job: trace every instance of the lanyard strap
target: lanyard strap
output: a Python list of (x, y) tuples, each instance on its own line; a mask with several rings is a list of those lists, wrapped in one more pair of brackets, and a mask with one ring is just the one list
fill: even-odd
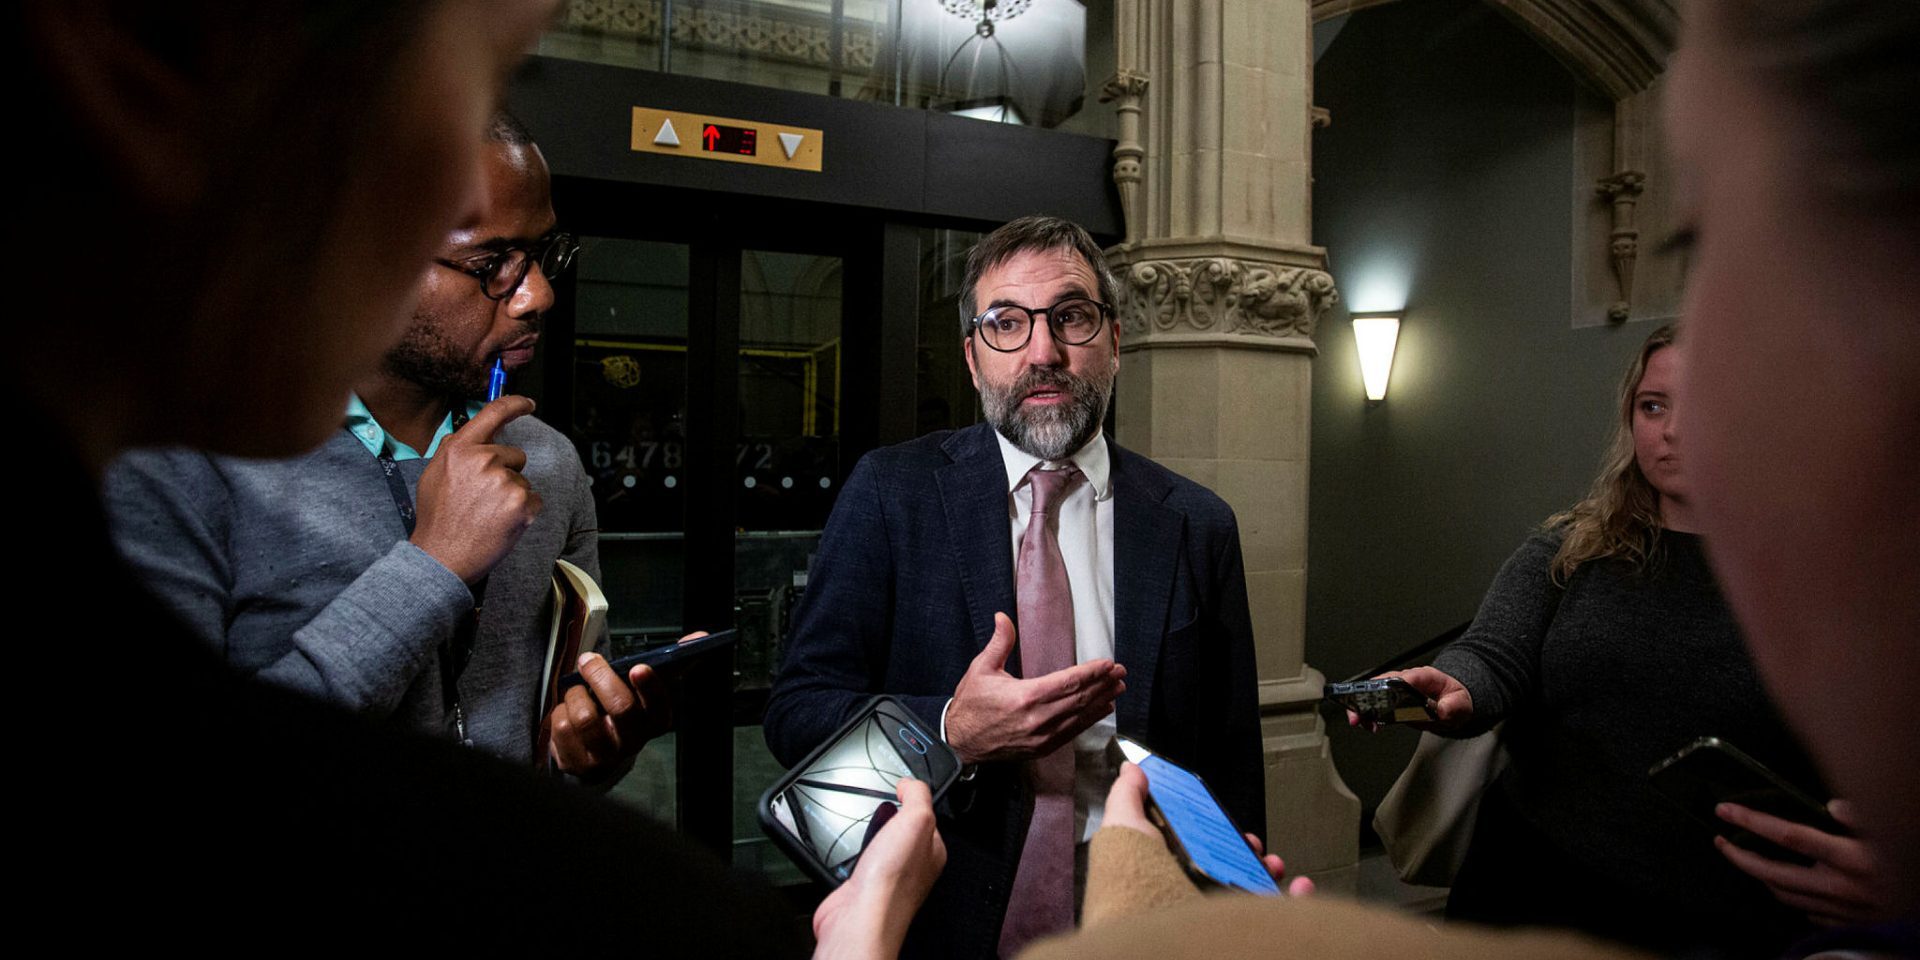
[[(458, 682), (471, 657), (486, 584), (484, 576), (471, 590), (474, 600), (470, 613), (462, 618), (452, 637), (439, 644), (439, 662), (443, 708), (451, 723), (455, 737), (463, 746), (472, 747), (459, 694)], [(398, 469), (398, 464), (391, 455), (383, 451), (376, 458), (407, 536), (411, 537), (417, 526), (417, 515), (413, 500)], [(458, 404), (453, 415), (453, 429), (457, 430), (468, 421), (463, 404)]]
[[(394, 458), (384, 451), (376, 455), (390, 494), (408, 537), (412, 536), (416, 529), (417, 517), (412, 497), (398, 471), (398, 465)], [(456, 431), (465, 425), (469, 420), (464, 404), (456, 404), (452, 416), (451, 430)]]

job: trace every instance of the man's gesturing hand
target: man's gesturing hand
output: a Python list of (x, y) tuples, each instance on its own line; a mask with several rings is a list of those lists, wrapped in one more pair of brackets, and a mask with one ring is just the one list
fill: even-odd
[(417, 521), (411, 541), (471, 586), (485, 576), (509, 552), (540, 512), (542, 501), (521, 473), (527, 458), (521, 449), (493, 443), (496, 433), (509, 422), (534, 411), (533, 401), (521, 396), (505, 396), (487, 405), (463, 427), (445, 438), (420, 479), (416, 499)]
[(995, 630), (986, 647), (976, 656), (957, 686), (945, 717), (947, 741), (965, 763), (1006, 760), (1022, 760), (1050, 753), (1108, 714), (1124, 689), (1125, 668), (1109, 659), (1093, 660), (1035, 678), (1014, 678), (1004, 669), (1017, 636), (1011, 620), (1004, 613), (995, 613)]

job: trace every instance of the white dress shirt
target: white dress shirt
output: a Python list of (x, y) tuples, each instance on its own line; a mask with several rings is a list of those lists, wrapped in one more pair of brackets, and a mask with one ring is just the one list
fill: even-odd
[[(996, 431), (1008, 482), (1009, 543), (1017, 570), (1019, 547), (1030, 519), (1032, 495), (1026, 474), (1037, 465), (1049, 471), (1072, 465), (1081, 471), (1086, 481), (1073, 485), (1057, 508), (1057, 540), (1067, 575), (1074, 611), (1076, 663), (1114, 658), (1114, 610), (1113, 507), (1108, 446), (1103, 434), (1098, 433), (1065, 463), (1045, 462), (1020, 450)], [(1080, 842), (1087, 842), (1098, 828), (1106, 797), (1118, 770), (1108, 759), (1107, 746), (1116, 733), (1115, 714), (1110, 712), (1074, 739), (1075, 761), (1076, 825)], [(942, 712), (942, 735), (944, 739), (945, 716)]]

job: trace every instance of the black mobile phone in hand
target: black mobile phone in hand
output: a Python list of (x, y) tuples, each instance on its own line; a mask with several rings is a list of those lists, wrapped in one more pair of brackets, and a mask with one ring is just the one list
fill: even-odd
[[(728, 629), (691, 640), (656, 647), (609, 661), (609, 666), (624, 680), (635, 665), (646, 664), (658, 671), (666, 671), (686, 665), (693, 660), (725, 652), (734, 646), (736, 638), (735, 629)], [(559, 682), (559, 690), (562, 694), (571, 687), (584, 685), (586, 681), (579, 672), (564, 675)]]
[(851, 875), (863, 850), (897, 809), (896, 784), (904, 777), (927, 783), (936, 804), (960, 774), (961, 762), (945, 742), (929, 734), (927, 722), (892, 697), (878, 696), (869, 701), (844, 725), (765, 792), (757, 810), (763, 830), (804, 871), (829, 886), (837, 886)]
[(1850, 832), (1827, 812), (1825, 804), (1808, 791), (1794, 785), (1731, 744), (1714, 737), (1701, 737), (1648, 770), (1653, 785), (1696, 819), (1731, 842), (1770, 859), (1806, 866), (1814, 861), (1722, 819), (1714, 813), (1719, 802), (1733, 803), (1782, 819), (1810, 826), (1831, 834), (1849, 836)]
[(1148, 815), (1169, 839), (1169, 849), (1193, 877), (1209, 885), (1231, 887), (1264, 896), (1281, 896), (1282, 891), (1235, 823), (1202, 779), (1196, 774), (1156, 754), (1139, 743), (1117, 736), (1111, 749), (1118, 757), (1134, 763), (1145, 774), (1149, 789)]
[(1432, 700), (1419, 690), (1400, 678), (1383, 678), (1351, 682), (1326, 684), (1324, 697), (1357, 714), (1362, 721), (1378, 724), (1425, 721), (1437, 719)]

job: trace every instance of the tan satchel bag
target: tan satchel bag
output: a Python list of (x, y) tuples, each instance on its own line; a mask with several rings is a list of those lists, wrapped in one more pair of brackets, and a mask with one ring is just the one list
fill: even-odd
[(1508, 759), (1501, 736), (1503, 724), (1498, 724), (1486, 733), (1469, 739), (1446, 738), (1433, 733), (1422, 733), (1414, 754), (1379, 806), (1373, 824), (1400, 878), (1407, 883), (1450, 887), (1470, 844), (1481, 797), (1503, 771)]

